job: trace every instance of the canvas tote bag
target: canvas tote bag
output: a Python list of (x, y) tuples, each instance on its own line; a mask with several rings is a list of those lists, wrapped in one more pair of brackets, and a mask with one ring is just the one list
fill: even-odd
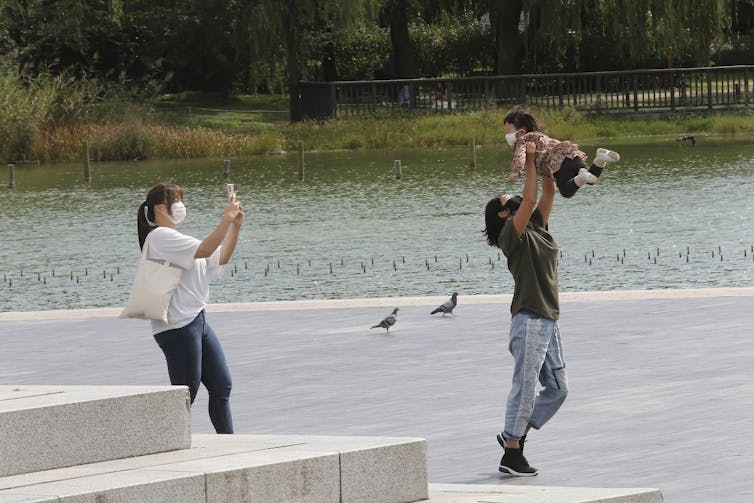
[(168, 308), (172, 295), (179, 283), (183, 269), (166, 261), (148, 259), (150, 236), (148, 235), (144, 244), (142, 256), (138, 264), (134, 284), (130, 293), (127, 305), (120, 314), (120, 318), (136, 318), (158, 320), (168, 324)]

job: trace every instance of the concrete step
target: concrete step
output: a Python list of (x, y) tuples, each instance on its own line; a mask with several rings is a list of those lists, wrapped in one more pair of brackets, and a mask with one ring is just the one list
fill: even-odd
[(664, 500), (659, 489), (645, 488), (589, 488), (567, 487), (551, 487), (507, 484), (503, 483), (499, 485), (445, 484), (429, 484), (430, 497), (425, 503), (554, 503), (660, 503)]
[(267, 503), (400, 503), (422, 501), (428, 498), (426, 441), (415, 438), (272, 436), (267, 435), (193, 435), (191, 448), (187, 449), (0, 478), (0, 503), (58, 502), (75, 503), (137, 501), (146, 503), (159, 502), (206, 503), (254, 502)]
[(167, 386), (137, 387), (89, 386), (0, 386), (0, 477), (174, 450), (190, 448), (191, 438), (191, 422), (187, 388)]

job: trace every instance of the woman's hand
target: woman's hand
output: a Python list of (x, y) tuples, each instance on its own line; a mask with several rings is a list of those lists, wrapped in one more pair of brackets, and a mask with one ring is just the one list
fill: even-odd
[(224, 218), (227, 218), (229, 222), (234, 222), (240, 213), (242, 212), (240, 202), (236, 199), (235, 195), (231, 195), (233, 196), (229, 196), (228, 201), (224, 209)]
[(238, 230), (240, 229), (243, 223), (244, 215), (242, 208), (239, 204), (239, 209), (238, 213), (233, 221), (233, 224), (237, 231)]

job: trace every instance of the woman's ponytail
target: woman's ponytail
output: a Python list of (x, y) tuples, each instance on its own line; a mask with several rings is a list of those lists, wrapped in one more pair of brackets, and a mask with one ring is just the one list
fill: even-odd
[[(142, 249), (147, 236), (156, 226), (151, 223), (154, 218), (154, 207), (149, 208), (147, 201), (145, 201), (138, 207), (137, 220), (138, 235), (140, 248)], [(148, 213), (151, 213), (151, 219), (149, 218)]]

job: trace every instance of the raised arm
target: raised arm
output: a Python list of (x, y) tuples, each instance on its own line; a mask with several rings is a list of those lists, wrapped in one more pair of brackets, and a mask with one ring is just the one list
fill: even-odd
[(228, 263), (235, 249), (239, 236), (239, 232), (243, 222), (244, 213), (240, 210), (232, 224), (229, 232), (223, 242), (220, 257), (220, 265), (224, 265)]
[(525, 181), (521, 204), (513, 217), (513, 223), (518, 236), (521, 237), (532, 214), (537, 203), (538, 188), (536, 167), (535, 166), (535, 151), (536, 147), (533, 142), (527, 142), (525, 146), (526, 157), (525, 170)]
[(214, 231), (203, 240), (201, 242), (193, 258), (206, 258), (212, 255), (217, 248), (221, 245), (231, 225), (240, 211), (240, 204), (234, 199), (229, 199), (228, 203), (225, 207), (223, 216), (220, 222)]
[(550, 214), (553, 206), (556, 189), (556, 185), (554, 179), (550, 177), (543, 176), (541, 177), (542, 183), (542, 192), (537, 206), (542, 216), (544, 226), (548, 224)]

